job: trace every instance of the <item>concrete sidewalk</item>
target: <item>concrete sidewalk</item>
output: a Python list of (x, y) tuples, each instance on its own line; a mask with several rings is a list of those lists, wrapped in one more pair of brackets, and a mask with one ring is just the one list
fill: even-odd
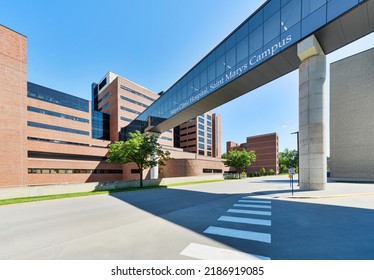
[(374, 195), (374, 184), (362, 183), (359, 184), (355, 183), (333, 182), (328, 182), (324, 190), (318, 191), (300, 191), (297, 186), (297, 189), (292, 197), (292, 195), (287, 197), (298, 199), (306, 198), (311, 199), (341, 197), (359, 196), (363, 196)]
[[(308, 199), (329, 198), (347, 197), (364, 196), (374, 196), (374, 183), (361, 183), (341, 182), (337, 182), (329, 181), (326, 185), (325, 190), (315, 191), (304, 191), (300, 190), (298, 184), (297, 176), (296, 174), (293, 185), (294, 189), (293, 196), (290, 184), (289, 179), (284, 177), (277, 176), (278, 181), (274, 180), (274, 185), (267, 190), (262, 190), (254, 193), (254, 194), (270, 196), (274, 198)], [(271, 182), (270, 177), (261, 177), (256, 180), (251, 182), (256, 183), (266, 183), (267, 186)]]

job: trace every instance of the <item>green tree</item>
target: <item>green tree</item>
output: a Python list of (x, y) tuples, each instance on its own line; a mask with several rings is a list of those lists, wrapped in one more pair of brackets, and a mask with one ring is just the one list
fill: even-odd
[(142, 135), (138, 130), (134, 133), (129, 133), (129, 139), (125, 141), (117, 141), (113, 143), (109, 146), (109, 155), (107, 161), (108, 163), (112, 163), (122, 165), (132, 162), (136, 164), (139, 170), (140, 174), (140, 187), (143, 188), (143, 170), (147, 168), (151, 168), (159, 165), (164, 166), (166, 160), (170, 159), (170, 153), (167, 151), (163, 151), (160, 149), (160, 145), (157, 141), (157, 137), (153, 135), (148, 134)]
[(241, 173), (256, 160), (256, 156), (254, 151), (251, 151), (247, 152), (244, 148), (242, 151), (238, 151), (234, 149), (232, 149), (225, 157), (226, 161), (224, 162), (225, 166), (231, 167), (235, 168), (237, 173), (239, 174)]
[(281, 172), (284, 172), (290, 168), (297, 168), (298, 166), (298, 154), (296, 150), (290, 150), (286, 148), (284, 151), (279, 153), (279, 167)]

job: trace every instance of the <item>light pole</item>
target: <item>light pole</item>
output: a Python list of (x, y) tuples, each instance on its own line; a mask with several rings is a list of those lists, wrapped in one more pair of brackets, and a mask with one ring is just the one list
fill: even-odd
[(297, 147), (298, 163), (298, 186), (300, 186), (300, 168), (299, 161), (300, 163), (299, 150), (299, 131), (297, 131), (290, 134), (292, 135), (296, 134), (297, 136)]

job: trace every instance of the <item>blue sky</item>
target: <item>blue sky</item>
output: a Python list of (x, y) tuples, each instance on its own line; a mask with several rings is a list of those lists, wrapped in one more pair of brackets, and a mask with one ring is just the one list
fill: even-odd
[[(166, 90), (261, 5), (265, 0), (237, 0), (233, 1), (221, 0), (91, 0), (72, 0), (58, 1), (36, 0), (0, 0), (0, 23), (28, 37), (28, 80), (48, 87), (88, 99), (91, 94), (90, 89), (91, 83), (99, 81), (108, 71), (112, 71), (150, 89), (155, 92)], [(226, 141), (245, 142), (247, 136), (275, 132), (279, 134), (280, 150), (287, 148), (296, 149), (296, 136), (290, 133), (298, 130), (298, 73), (295, 71), (283, 77), (213, 110), (222, 116), (222, 148), (224, 153)], [(327, 56), (329, 63), (361, 51), (374, 47), (374, 35), (372, 34)]]

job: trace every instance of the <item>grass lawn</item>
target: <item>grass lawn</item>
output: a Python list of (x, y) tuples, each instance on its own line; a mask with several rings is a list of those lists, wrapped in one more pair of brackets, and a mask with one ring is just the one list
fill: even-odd
[(145, 190), (162, 188), (166, 188), (166, 186), (151, 186), (149, 187), (143, 187), (142, 189), (137, 187), (126, 188), (124, 189), (102, 190), (94, 191), (90, 192), (70, 193), (66, 194), (50, 195), (42, 196), (28, 197), (16, 198), (0, 200), (0, 206), (3, 205), (30, 202), (48, 200), (59, 199), (77, 197), (89, 196), (106, 194), (106, 195), (114, 193), (123, 192), (138, 191)]
[(122, 189), (105, 190), (101, 190), (88, 192), (72, 193), (66, 194), (50, 195), (42, 196), (28, 197), (16, 198), (0, 200), (0, 206), (3, 205), (31, 202), (47, 200), (59, 199), (77, 197), (83, 197), (85, 196), (109, 194), (121, 192), (140, 191), (144, 190), (164, 188), (171, 187), (189, 185), (205, 183), (221, 182), (224, 180), (209, 180), (205, 181), (187, 182), (184, 183), (170, 184), (166, 186), (162, 185), (163, 186), (152, 186), (140, 188), (138, 187), (134, 187)]

